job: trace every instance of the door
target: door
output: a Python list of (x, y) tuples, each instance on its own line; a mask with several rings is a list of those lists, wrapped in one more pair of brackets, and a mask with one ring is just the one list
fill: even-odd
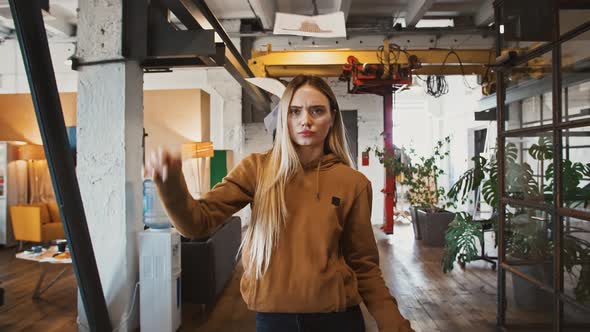
[(358, 158), (358, 124), (357, 115), (358, 113), (355, 109), (350, 111), (341, 111), (342, 114), (347, 136), (347, 139), (352, 160), (354, 161), (354, 167), (357, 168)]

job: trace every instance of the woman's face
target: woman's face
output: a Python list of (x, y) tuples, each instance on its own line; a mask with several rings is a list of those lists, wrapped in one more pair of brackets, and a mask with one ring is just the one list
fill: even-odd
[(304, 85), (295, 91), (288, 112), (288, 127), (291, 140), (298, 146), (312, 147), (319, 146), (323, 148), (325, 140), (334, 121), (334, 116), (330, 106), (329, 100), (324, 94), (314, 87), (310, 85)]

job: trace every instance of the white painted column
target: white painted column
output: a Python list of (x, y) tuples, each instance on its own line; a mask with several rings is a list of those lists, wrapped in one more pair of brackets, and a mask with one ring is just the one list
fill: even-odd
[[(207, 79), (208, 85), (222, 98), (222, 112), (214, 110), (215, 106), (219, 107), (221, 105), (215, 105), (212, 99), (211, 110), (211, 118), (213, 127), (211, 131), (215, 149), (221, 149), (232, 150), (234, 153), (234, 160), (239, 161), (242, 157), (242, 149), (244, 138), (244, 129), (242, 123), (242, 89), (238, 82), (223, 68), (207, 69)], [(220, 127), (223, 130), (219, 132)]]
[[(118, 62), (82, 67), (79, 72), (77, 129), (78, 157), (77, 172), (88, 224), (101, 281), (113, 327), (119, 331), (130, 331), (137, 327), (138, 307), (136, 302), (133, 315), (128, 318), (132, 295), (138, 279), (138, 266), (137, 235), (143, 229), (141, 220), (142, 202), (142, 184), (141, 180), (143, 119), (143, 74), (138, 62)], [(77, 56), (83, 62), (122, 58), (123, 0), (104, 0), (100, 1), (80, 0)], [(79, 327), (82, 332), (88, 330), (84, 309), (79, 297), (78, 305)]]

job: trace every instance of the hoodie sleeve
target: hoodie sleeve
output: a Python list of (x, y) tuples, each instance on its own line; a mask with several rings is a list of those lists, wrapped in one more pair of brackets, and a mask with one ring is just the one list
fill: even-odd
[[(184, 236), (190, 238), (198, 238), (207, 236), (231, 216), (253, 201), (257, 176), (257, 157), (253, 154), (243, 159), (237, 166), (232, 169), (224, 179), (208, 192), (203, 194), (201, 198), (195, 200), (185, 188), (175, 193), (165, 193), (161, 195), (165, 208), (177, 229)], [(186, 186), (182, 177), (182, 185)]]
[(405, 332), (412, 331), (409, 321), (404, 318), (399, 311), (396, 301), (391, 294), (384, 281), (379, 265), (379, 255), (375, 240), (371, 222), (372, 190), (370, 181), (366, 186), (357, 196), (354, 201), (345, 223), (342, 237), (343, 254), (348, 265), (355, 271), (358, 281), (359, 292), (372, 316), (375, 317), (380, 332)]

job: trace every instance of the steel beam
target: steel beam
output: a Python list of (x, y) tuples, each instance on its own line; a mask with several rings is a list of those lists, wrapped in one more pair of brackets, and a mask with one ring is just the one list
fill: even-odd
[[(264, 72), (261, 72), (257, 69), (254, 70), (255, 75), (261, 77), (293, 77), (299, 74), (305, 74), (326, 77), (339, 77), (342, 73), (342, 65), (300, 65), (284, 66), (277, 65), (273, 66), (266, 66)], [(422, 75), (460, 75), (464, 73), (466, 75), (481, 75), (485, 74), (487, 68), (483, 65), (473, 65), (463, 66), (463, 70), (459, 65), (449, 65), (445, 66), (436, 65), (432, 66), (426, 66), (412, 71), (413, 74)]]
[(268, 111), (270, 104), (270, 100), (264, 92), (255, 86), (247, 82), (245, 78), (255, 77), (254, 75), (226, 32), (217, 19), (210, 10), (204, 0), (161, 0), (187, 28), (198, 26), (207, 30), (214, 30), (217, 38), (225, 44), (225, 61), (224, 66), (233, 77), (240, 83), (247, 95), (251, 97), (254, 105), (258, 108)]
[[(278, 51), (253, 51), (249, 64), (252, 71), (257, 77), (288, 77), (298, 73), (317, 74), (323, 76), (339, 76), (342, 72), (342, 66), (347, 63), (347, 58), (352, 55), (356, 57), (361, 63), (377, 64), (383, 61), (375, 50), (336, 49), (332, 50)], [(492, 56), (493, 50), (456, 50), (460, 57), (463, 69), (459, 65), (458, 59), (454, 55), (449, 56), (449, 50), (406, 50), (407, 53), (394, 51), (391, 61), (400, 64), (408, 64), (408, 54), (417, 56), (423, 67), (415, 70), (415, 74), (442, 74), (446, 75), (467, 74), (484, 74), (486, 69), (484, 65), (489, 63), (490, 59), (496, 58)]]
[(144, 68), (166, 68), (193, 66), (222, 66), (224, 62), (225, 46), (221, 43), (215, 43), (215, 32), (211, 30), (203, 30), (195, 21), (193, 25), (185, 21), (188, 30), (181, 30), (169, 21), (169, 6), (175, 7), (175, 2), (166, 0), (157, 1), (139, 0), (125, 2), (124, 10), (125, 16), (124, 52), (125, 57), (138, 60)]
[(170, 57), (178, 58), (199, 56), (208, 57), (216, 57), (215, 31), (211, 30), (205, 30), (201, 29), (195, 30), (178, 30), (173, 27), (168, 20), (167, 14), (167, 10), (154, 3), (150, 7), (149, 13), (148, 46), (148, 55), (153, 58)]
[[(460, 36), (468, 35), (485, 36), (490, 36), (494, 33), (487, 27), (452, 27), (432, 28), (428, 27), (422, 28), (411, 28), (413, 27), (399, 29), (392, 27), (386, 27), (381, 24), (360, 24), (347, 22), (346, 33), (348, 37), (359, 36), (375, 36), (373, 35), (389, 36), (430, 37), (455, 35)], [(272, 31), (240, 32), (228, 32), (230, 37), (234, 38), (243, 37), (273, 37)]]
[(94, 331), (112, 331), (111, 324), (96, 262), (91, 239), (88, 229), (82, 200), (76, 175), (73, 157), (69, 149), (68, 139), (48, 44), (47, 36), (41, 12), (41, 2), (37, 0), (10, 0), (10, 5), (33, 100), (37, 120), (40, 130), (50, 173), (66, 236), (70, 246), (73, 266), (90, 329)]

